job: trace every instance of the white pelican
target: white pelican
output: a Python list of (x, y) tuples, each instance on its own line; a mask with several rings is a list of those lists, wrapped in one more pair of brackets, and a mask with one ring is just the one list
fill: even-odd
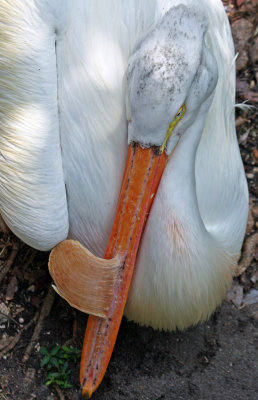
[[(66, 241), (55, 248), (50, 258), (50, 270), (60, 294), (76, 307), (95, 315), (89, 318), (81, 365), (81, 382), (84, 396), (88, 398), (101, 381), (110, 357), (126, 302), (125, 316), (139, 323), (161, 329), (183, 329), (207, 318), (220, 303), (232, 278), (243, 240), (247, 218), (248, 202), (247, 186), (236, 138), (234, 123), (235, 76), (233, 45), (229, 25), (220, 0), (25, 0), (1, 0), (0, 17), (0, 212), (12, 231), (25, 242), (39, 250), (50, 250), (68, 237), (81, 242)], [(127, 144), (129, 144), (129, 155), (117, 214), (116, 207), (126, 159)], [(165, 168), (139, 245), (142, 230), (165, 163)], [(136, 254), (137, 258), (131, 286), (129, 290)]]

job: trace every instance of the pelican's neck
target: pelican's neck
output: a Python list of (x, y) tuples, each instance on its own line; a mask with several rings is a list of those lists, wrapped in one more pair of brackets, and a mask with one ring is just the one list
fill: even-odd
[(197, 149), (199, 144), (204, 123), (202, 118), (196, 118), (196, 120), (181, 137), (167, 166), (164, 178), (165, 183), (168, 187), (166, 191), (169, 197), (168, 201), (171, 205), (173, 214), (175, 215), (175, 219), (182, 221), (182, 224), (186, 223), (198, 232), (207, 234), (199, 209), (196, 191), (195, 168), (195, 162)]
[[(169, 196), (168, 201), (175, 219), (179, 221), (182, 226), (190, 226), (195, 235), (212, 245), (218, 246), (221, 252), (236, 256), (239, 254), (244, 234), (246, 219), (246, 187), (239, 151), (235, 137), (231, 140), (223, 141), (223, 145), (219, 147), (220, 143), (215, 144), (211, 141), (202, 146), (202, 154), (206, 161), (200, 169), (199, 147), (203, 132), (205, 119), (202, 111), (203, 117), (197, 117), (195, 121), (182, 136), (168, 164), (164, 183), (170, 187), (166, 191)], [(198, 168), (195, 167), (199, 161)], [(199, 184), (199, 192), (197, 189)]]

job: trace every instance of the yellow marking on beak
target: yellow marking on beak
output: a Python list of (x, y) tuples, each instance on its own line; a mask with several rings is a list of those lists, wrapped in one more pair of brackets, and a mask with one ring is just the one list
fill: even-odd
[(184, 114), (186, 110), (185, 104), (183, 104), (178, 111), (173, 120), (170, 124), (167, 131), (165, 138), (162, 144), (159, 149), (160, 154), (162, 154), (171, 135), (175, 127), (179, 121), (180, 121)]

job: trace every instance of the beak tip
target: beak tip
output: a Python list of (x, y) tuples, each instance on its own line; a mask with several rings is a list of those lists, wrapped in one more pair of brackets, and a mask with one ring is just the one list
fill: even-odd
[(90, 399), (92, 395), (93, 390), (91, 388), (87, 387), (83, 387), (82, 390), (82, 399), (87, 400), (85, 399)]

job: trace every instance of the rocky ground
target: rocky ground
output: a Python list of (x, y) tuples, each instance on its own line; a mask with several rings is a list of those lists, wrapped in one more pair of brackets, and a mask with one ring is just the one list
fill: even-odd
[[(258, 155), (257, 128), (258, 122), (257, 109), (236, 110), (236, 120), (237, 132), (250, 192), (250, 210), (245, 242), (237, 276), (221, 308), (205, 324), (199, 325), (184, 332), (168, 333), (141, 327), (131, 322), (123, 320), (115, 349), (108, 370), (101, 386), (94, 396), (96, 400), (110, 399), (115, 400), (167, 400), (178, 399), (254, 400), (258, 398), (257, 348), (258, 300), (257, 280), (258, 248)], [(66, 375), (72, 387), (66, 390), (55, 383), (49, 386), (44, 385), (48, 378), (46, 367), (39, 367), (43, 357), (39, 348), (50, 349), (57, 344), (81, 348), (87, 317), (71, 308), (51, 290), (47, 268), (48, 254), (37, 252), (15, 238), (0, 219), (0, 280), (1, 284), (0, 309), (0, 400), (23, 400), (78, 399), (80, 391), (78, 381), (79, 363), (68, 362), (72, 372)], [(239, 54), (237, 61), (237, 100), (258, 106), (258, 56), (257, 1), (236, 0), (223, 2), (229, 16), (236, 45), (236, 50)]]

